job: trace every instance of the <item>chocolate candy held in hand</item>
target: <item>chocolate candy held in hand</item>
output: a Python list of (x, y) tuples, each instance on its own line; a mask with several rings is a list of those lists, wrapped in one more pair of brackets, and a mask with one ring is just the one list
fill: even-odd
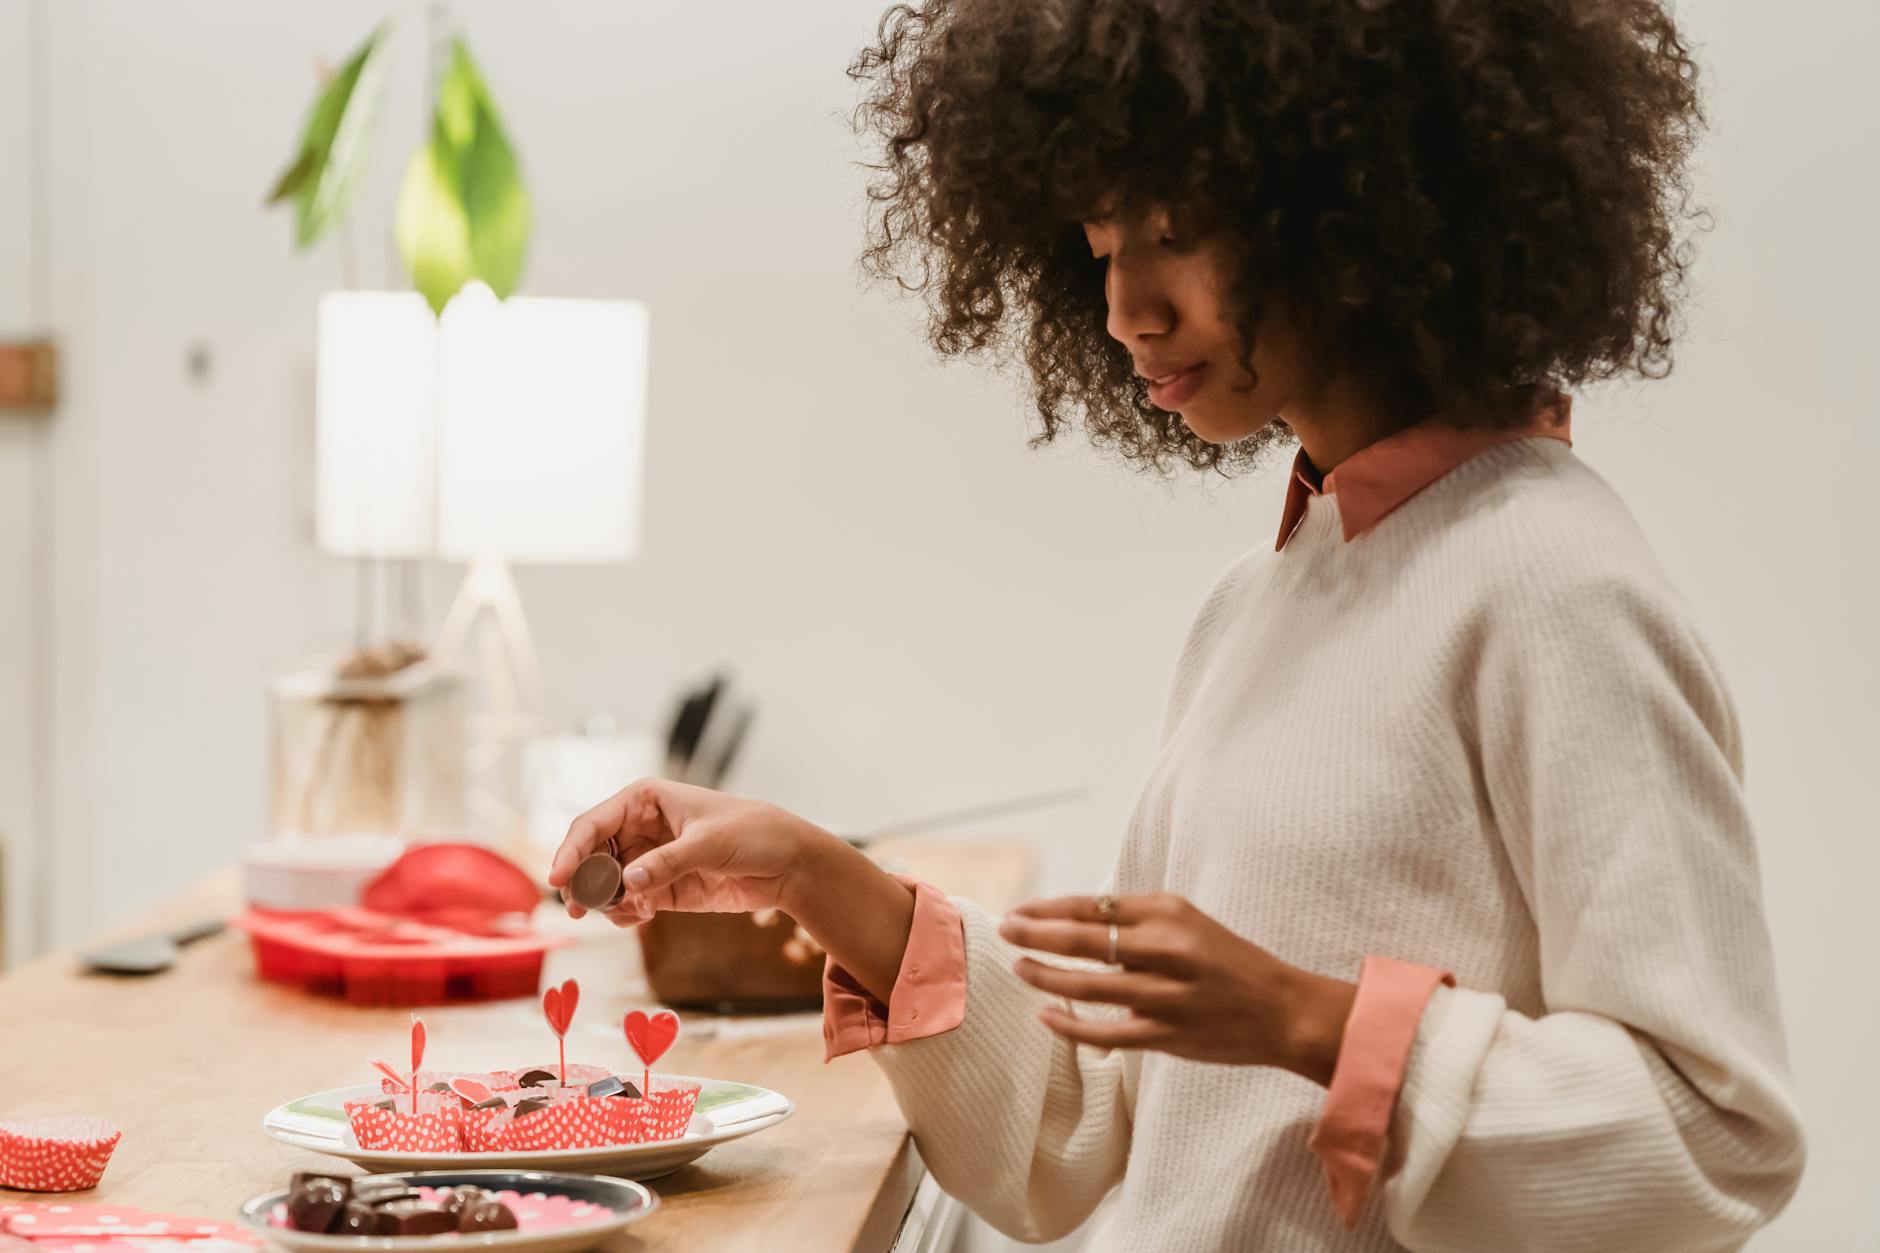
[(518, 1077), (518, 1084), (522, 1087), (536, 1087), (554, 1084), (557, 1080), (557, 1075), (553, 1072), (541, 1069), (532, 1069)]
[(436, 1235), (458, 1230), (458, 1217), (416, 1199), (404, 1199), (377, 1207), (379, 1235), (391, 1237)]
[(351, 1196), (350, 1182), (347, 1178), (306, 1173), (293, 1176), (287, 1200), (288, 1223), (294, 1230), (324, 1234), (332, 1228)]
[(518, 1229), (517, 1216), (505, 1205), (491, 1197), (480, 1201), (474, 1201), (464, 1208), (458, 1217), (458, 1230), (462, 1232), (505, 1230)]

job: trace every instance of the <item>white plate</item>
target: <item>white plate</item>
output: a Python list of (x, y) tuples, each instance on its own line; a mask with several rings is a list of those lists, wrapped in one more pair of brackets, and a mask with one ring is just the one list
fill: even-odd
[(700, 1083), (699, 1111), (682, 1139), (652, 1143), (538, 1151), (437, 1153), (360, 1149), (344, 1113), (344, 1101), (379, 1100), (384, 1094), (376, 1083), (316, 1093), (274, 1108), (263, 1119), (263, 1131), (274, 1139), (298, 1147), (347, 1159), (373, 1171), (509, 1169), (600, 1173), (641, 1180), (667, 1174), (699, 1158), (715, 1146), (773, 1126), (794, 1112), (794, 1102), (776, 1092), (748, 1085), (684, 1076), (659, 1076), (666, 1079)]
[(275, 1226), (268, 1220), (276, 1205), (285, 1202), (286, 1192), (274, 1192), (253, 1198), (240, 1210), (240, 1222), (266, 1239), (298, 1253), (419, 1253), (424, 1250), (490, 1249), (504, 1253), (575, 1253), (605, 1242), (628, 1225), (652, 1213), (659, 1206), (658, 1196), (641, 1184), (621, 1179), (527, 1172), (450, 1171), (431, 1174), (400, 1172), (415, 1185), (438, 1187), (471, 1184), (495, 1191), (538, 1192), (572, 1196), (611, 1209), (611, 1215), (579, 1226), (532, 1232), (515, 1230), (426, 1236), (370, 1237), (304, 1232)]

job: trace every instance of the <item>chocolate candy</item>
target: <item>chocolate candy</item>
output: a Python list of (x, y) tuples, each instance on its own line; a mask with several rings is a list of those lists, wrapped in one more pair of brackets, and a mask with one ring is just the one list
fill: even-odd
[(527, 1098), (517, 1103), (514, 1108), (515, 1116), (521, 1118), (540, 1110), (548, 1108), (551, 1102), (543, 1098)]
[(518, 1223), (516, 1216), (507, 1206), (487, 1195), (484, 1199), (472, 1202), (465, 1207), (458, 1217), (457, 1231), (468, 1232), (517, 1229)]
[(416, 1199), (403, 1199), (376, 1207), (378, 1216), (377, 1234), (388, 1237), (435, 1235), (458, 1230), (458, 1217)]
[(355, 1198), (347, 1204), (337, 1217), (335, 1224), (330, 1230), (332, 1234), (355, 1236), (373, 1236), (378, 1233), (379, 1211), (369, 1202)]
[(506, 1107), (508, 1101), (500, 1094), (494, 1094), (487, 1099), (472, 1106), (473, 1109), (481, 1110), (500, 1109)]
[(630, 1082), (622, 1080), (622, 1090), (612, 1094), (615, 1096), (630, 1099), (642, 1099), (642, 1094), (638, 1087)]
[(618, 1076), (608, 1076), (607, 1078), (595, 1081), (587, 1085), (586, 1092), (587, 1096), (593, 1098), (602, 1098), (622, 1094), (628, 1086)]
[(351, 1197), (351, 1184), (348, 1178), (300, 1172), (293, 1177), (288, 1195), (287, 1206), (289, 1226), (296, 1230), (315, 1233), (324, 1233), (330, 1230)]
[(452, 1090), (450, 1086), (447, 1082), (439, 1081), (426, 1088), (425, 1091), (438, 1093), (451, 1092)]
[(523, 1087), (536, 1087), (554, 1084), (557, 1080), (557, 1074), (543, 1069), (533, 1069), (518, 1077), (518, 1084)]
[(380, 1101), (373, 1103), (373, 1108), (382, 1110), (393, 1111), (397, 1110), (397, 1102), (389, 1097)]

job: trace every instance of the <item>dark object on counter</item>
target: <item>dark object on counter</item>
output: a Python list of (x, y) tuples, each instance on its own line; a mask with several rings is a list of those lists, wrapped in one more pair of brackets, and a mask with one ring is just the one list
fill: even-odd
[(778, 1012), (819, 1008), (825, 954), (788, 915), (772, 910), (753, 914), (709, 913), (659, 913), (638, 929), (649, 987), (658, 1002), (680, 1008), (699, 1008), (727, 1012)]
[(82, 954), (81, 960), (88, 971), (112, 975), (141, 976), (160, 973), (171, 968), (180, 956), (180, 947), (221, 933), (227, 927), (222, 919), (212, 919), (170, 933), (147, 937)]

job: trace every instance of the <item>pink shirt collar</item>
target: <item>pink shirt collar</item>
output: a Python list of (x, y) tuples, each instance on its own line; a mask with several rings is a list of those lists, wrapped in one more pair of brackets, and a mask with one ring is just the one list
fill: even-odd
[(1310, 496), (1337, 493), (1345, 541), (1359, 537), (1413, 495), (1487, 449), (1516, 440), (1541, 437), (1559, 439), (1570, 444), (1571, 397), (1560, 397), (1557, 404), (1540, 408), (1525, 426), (1503, 429), (1459, 429), (1429, 418), (1365, 447), (1344, 460), (1322, 479), (1302, 447), (1296, 455), (1275, 550), (1282, 549), (1304, 516)]

